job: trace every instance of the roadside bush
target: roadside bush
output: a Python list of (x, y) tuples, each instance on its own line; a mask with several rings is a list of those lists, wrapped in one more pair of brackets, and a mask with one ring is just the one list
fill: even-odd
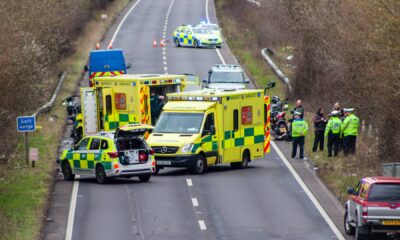
[(73, 40), (79, 34), (85, 23), (91, 18), (94, 9), (103, 8), (111, 1), (107, 0), (94, 0), (88, 1), (72, 0), (56, 1), (46, 0), (40, 1), (20, 0), (18, 1), (0, 1), (0, 29), (3, 34), (0, 35), (0, 62), (1, 66), (0, 71), (0, 130), (3, 136), (0, 140), (0, 158), (8, 158), (16, 144), (18, 135), (16, 131), (16, 117), (22, 115), (30, 115), (41, 105), (48, 101), (57, 81), (55, 77), (59, 71), (58, 63), (61, 58), (73, 50)]

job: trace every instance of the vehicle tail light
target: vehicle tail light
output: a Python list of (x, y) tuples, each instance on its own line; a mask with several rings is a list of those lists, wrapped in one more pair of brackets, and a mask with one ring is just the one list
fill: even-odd
[(116, 164), (114, 164), (114, 168), (117, 169), (119, 168), (119, 166), (116, 162)]
[(117, 158), (119, 156), (118, 152), (110, 152), (106, 153), (108, 154), (110, 158)]
[(148, 154), (144, 152), (140, 151), (142, 152), (139, 152), (139, 162), (146, 162), (148, 159)]
[(156, 166), (156, 162), (154, 161), (152, 161), (152, 166)]
[(366, 223), (367, 222), (368, 212), (368, 208), (364, 206), (362, 209), (362, 214), (363, 222)]
[(150, 155), (154, 155), (154, 153), (155, 153), (153, 149), (150, 149)]

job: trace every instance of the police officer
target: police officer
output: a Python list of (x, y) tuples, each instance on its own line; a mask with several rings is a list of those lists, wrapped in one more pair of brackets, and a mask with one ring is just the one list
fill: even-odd
[(328, 157), (332, 157), (332, 147), (333, 145), (334, 154), (335, 158), (338, 154), (339, 148), (340, 134), (342, 122), (339, 118), (339, 113), (340, 112), (335, 110), (330, 113), (330, 118), (326, 127), (325, 132), (325, 138), (328, 137), (328, 145), (327, 143), (328, 149)]
[(344, 154), (346, 157), (349, 153), (351, 154), (355, 154), (356, 148), (356, 139), (358, 135), (359, 125), (359, 118), (357, 117), (353, 114), (354, 108), (346, 108), (342, 111), (344, 111), (345, 118), (341, 127), (341, 131), (343, 136), (344, 150)]
[(301, 118), (302, 114), (301, 112), (294, 111), (294, 119), (292, 125), (292, 158), (295, 158), (297, 153), (297, 146), (301, 147), (300, 148), (300, 158), (303, 159), (304, 157), (304, 146), (305, 136), (307, 135), (308, 131), (308, 124)]

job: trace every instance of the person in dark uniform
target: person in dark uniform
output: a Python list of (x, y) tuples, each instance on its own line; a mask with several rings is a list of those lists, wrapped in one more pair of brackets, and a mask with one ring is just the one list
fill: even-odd
[(315, 152), (317, 151), (319, 144), (319, 148), (322, 152), (323, 151), (324, 145), (324, 136), (325, 126), (327, 121), (325, 118), (322, 107), (321, 109), (320, 107), (315, 114), (313, 118), (315, 134), (314, 142), (312, 151)]

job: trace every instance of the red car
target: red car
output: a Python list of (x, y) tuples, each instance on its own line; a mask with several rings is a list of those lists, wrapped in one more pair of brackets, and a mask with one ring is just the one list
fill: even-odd
[(344, 217), (344, 226), (345, 230), (348, 235), (356, 235), (357, 240), (366, 238), (372, 231), (387, 232), (400, 232), (400, 178), (386, 177), (365, 177), (359, 182), (355, 189), (350, 187), (347, 190), (351, 197), (346, 204), (346, 211)]

